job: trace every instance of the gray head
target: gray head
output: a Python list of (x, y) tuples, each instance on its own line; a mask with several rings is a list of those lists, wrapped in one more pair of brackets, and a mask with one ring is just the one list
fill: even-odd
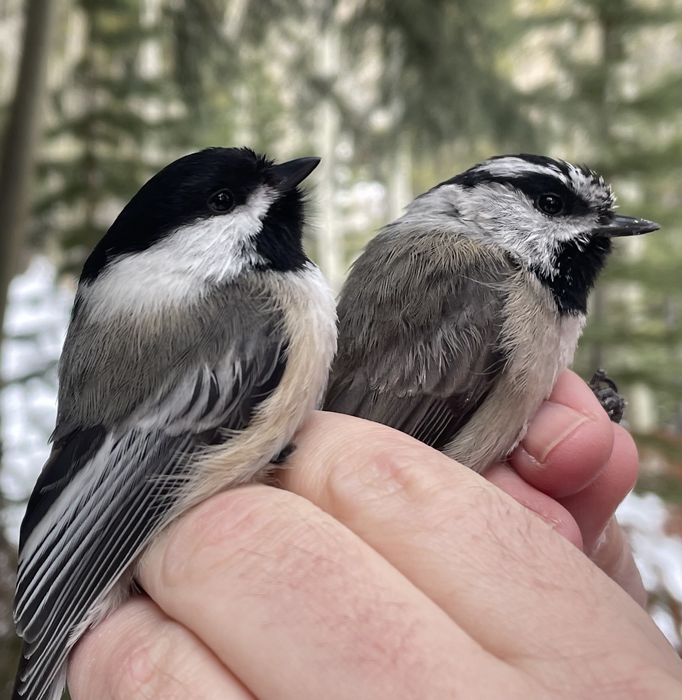
[(541, 156), (523, 154), (492, 158), (438, 185), (413, 201), (402, 218), (391, 227), (399, 230), (404, 225), (448, 232), (503, 249), (513, 260), (536, 273), (540, 279), (552, 289), (560, 309), (569, 313), (584, 312), (588, 294), (611, 249), (611, 239), (616, 236), (636, 235), (656, 230), (660, 226), (650, 221), (621, 216), (615, 213), (615, 195), (603, 179), (588, 168)]

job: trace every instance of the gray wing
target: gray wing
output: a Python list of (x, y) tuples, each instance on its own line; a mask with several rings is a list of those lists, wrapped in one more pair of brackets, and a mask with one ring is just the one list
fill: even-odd
[(184, 382), (173, 376), (151, 401), (134, 406), (130, 414), (112, 422), (57, 429), (54, 447), (31, 497), (21, 531), (20, 560), (15, 601), (15, 619), (18, 632), (24, 641), (24, 652), (13, 698), (27, 700), (60, 698), (64, 667), (70, 649), (91, 620), (96, 608), (156, 531), (166, 523), (168, 514), (190, 476), (191, 455), (208, 445), (226, 441), (236, 432), (246, 427), (255, 408), (276, 389), (286, 365), (286, 347), (278, 318), (262, 314), (249, 318), (248, 353), (243, 346), (243, 333), (225, 346), (221, 355), (200, 344), (196, 349), (197, 361), (185, 365)]
[(333, 365), (324, 409), (357, 416), (385, 424), (407, 433), (433, 447), (442, 448), (452, 440), (487, 396), (507, 361), (500, 339), (508, 280), (518, 272), (506, 258), (467, 240), (438, 236), (416, 236), (397, 253), (389, 231), (375, 238), (355, 264), (341, 294), (339, 305), (339, 351)]

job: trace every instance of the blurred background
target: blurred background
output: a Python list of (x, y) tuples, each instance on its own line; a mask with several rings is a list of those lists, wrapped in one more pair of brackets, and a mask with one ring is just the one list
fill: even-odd
[(315, 154), (324, 158), (312, 179), (313, 222), (307, 243), (310, 252), (337, 290), (352, 259), (381, 225), (396, 217), (416, 194), (492, 155), (530, 150), (590, 165), (613, 183), (623, 213), (658, 220), (664, 230), (648, 236), (619, 242), (618, 251), (592, 297), (589, 323), (574, 366), (585, 379), (602, 365), (630, 400), (626, 420), (640, 448), (642, 472), (638, 487), (618, 511), (628, 529), (650, 595), (650, 611), (678, 650), (682, 631), (682, 79), (682, 0), (0, 0), (0, 319), (3, 313), (0, 507), (0, 698), (8, 697), (18, 648), (10, 619), (18, 528), (27, 496), (47, 454), (55, 414), (56, 366), (79, 267), (127, 200), (149, 176), (179, 155), (211, 145), (247, 145), (279, 160)]

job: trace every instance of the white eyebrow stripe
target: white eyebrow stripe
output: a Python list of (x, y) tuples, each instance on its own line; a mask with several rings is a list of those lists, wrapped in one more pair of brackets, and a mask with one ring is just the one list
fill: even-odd
[(505, 177), (514, 177), (519, 175), (528, 174), (544, 175), (557, 178), (567, 186), (570, 186), (569, 180), (563, 172), (555, 166), (549, 165), (540, 165), (515, 157), (511, 157), (488, 161), (479, 166), (479, 170), (487, 172), (494, 176)]

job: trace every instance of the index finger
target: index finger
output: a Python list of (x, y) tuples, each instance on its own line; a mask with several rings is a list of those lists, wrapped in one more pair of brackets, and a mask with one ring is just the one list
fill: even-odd
[[(618, 648), (658, 663), (663, 653), (680, 673), (677, 657), (645, 612), (586, 558), (541, 520), (475, 473), (404, 434), (381, 425), (346, 416), (318, 412), (297, 437), (297, 447), (282, 478), (286, 487), (313, 501), (360, 536), (441, 607), (481, 645), (499, 657), (527, 659), (530, 664), (553, 653), (569, 662), (571, 650), (580, 648), (580, 654), (603, 661), (603, 650)], [(642, 629), (652, 644), (642, 645)]]
[[(425, 697), (472, 697), (466, 688), (483, 687), (488, 698), (498, 695), (500, 678), (510, 684), (521, 674), (479, 647), (448, 616), (357, 536), (308, 501), (286, 491), (255, 484), (215, 496), (178, 520), (145, 554), (138, 573), (145, 590), (168, 616), (190, 629), (260, 700), (320, 700), (415, 698), (415, 688), (425, 689)], [(479, 679), (475, 669), (483, 665), (494, 670), (492, 678)], [(526, 692), (509, 695), (514, 698), (529, 697)]]

